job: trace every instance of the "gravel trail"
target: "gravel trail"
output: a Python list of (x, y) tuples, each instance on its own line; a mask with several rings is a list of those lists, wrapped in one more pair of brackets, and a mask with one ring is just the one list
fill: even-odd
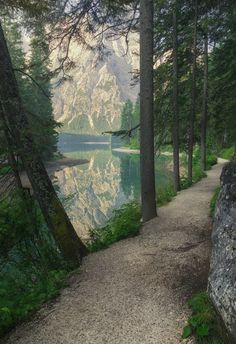
[(208, 177), (188, 189), (181, 192), (172, 202), (158, 210), (158, 217), (144, 225), (139, 236), (116, 243), (110, 248), (90, 255), (84, 259), (81, 269), (81, 274), (71, 278), (69, 287), (64, 290), (59, 298), (51, 305), (43, 307), (31, 320), (19, 326), (0, 342), (6, 344), (174, 344), (181, 343), (181, 332), (189, 313), (186, 300), (195, 292), (206, 288), (207, 276), (209, 265), (211, 222), (209, 215), (209, 204), (213, 193), (219, 182), (223, 162), (222, 160), (208, 172)]

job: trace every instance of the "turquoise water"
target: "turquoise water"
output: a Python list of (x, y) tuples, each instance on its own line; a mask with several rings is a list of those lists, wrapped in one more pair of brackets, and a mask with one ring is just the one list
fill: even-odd
[[(113, 210), (119, 208), (122, 204), (135, 199), (140, 200), (140, 181), (139, 154), (130, 154), (113, 151), (108, 143), (101, 143), (97, 144), (77, 142), (75, 136), (71, 139), (67, 135), (65, 139), (61, 134), (59, 142), (59, 150), (66, 156), (71, 158), (86, 159), (90, 162), (86, 164), (66, 168), (56, 173), (57, 183), (63, 198), (70, 196), (70, 200), (65, 202), (69, 216), (79, 236), (86, 238), (89, 236), (89, 229), (101, 227), (105, 225), (107, 220), (111, 217)], [(169, 171), (170, 157), (160, 156), (156, 161), (155, 169), (157, 185), (157, 189), (163, 187), (172, 183), (172, 173)]]

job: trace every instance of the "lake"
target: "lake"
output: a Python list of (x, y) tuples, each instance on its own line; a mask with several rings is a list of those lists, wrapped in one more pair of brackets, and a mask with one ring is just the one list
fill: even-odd
[[(120, 208), (123, 204), (133, 200), (140, 200), (140, 181), (139, 154), (132, 154), (113, 151), (108, 141), (103, 139), (98, 142), (81, 142), (79, 135), (77, 141), (75, 135), (72, 136), (60, 134), (59, 141), (59, 149), (65, 156), (70, 158), (87, 159), (90, 163), (66, 168), (60, 171), (56, 172), (57, 184), (68, 214), (79, 236), (85, 239), (89, 238), (89, 230), (93, 228), (103, 227), (111, 216), (114, 209)], [(155, 169), (157, 185), (157, 189), (162, 188), (172, 183), (172, 173), (170, 170), (170, 165), (171, 157), (161, 156), (156, 159)]]

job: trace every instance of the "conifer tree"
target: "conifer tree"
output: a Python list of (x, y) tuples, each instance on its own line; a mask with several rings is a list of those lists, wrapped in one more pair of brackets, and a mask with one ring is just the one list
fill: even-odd
[(32, 129), (36, 144), (40, 154), (43, 159), (50, 159), (57, 150), (57, 133), (55, 129), (58, 125), (54, 119), (51, 96), (52, 96), (50, 80), (49, 59), (49, 51), (48, 44), (45, 38), (45, 31), (42, 25), (38, 24), (34, 31), (34, 33), (30, 43), (31, 53), (30, 66), (31, 64), (30, 75), (37, 83), (37, 85), (31, 81), (30, 87), (28, 90), (27, 99), (24, 100), (28, 112), (28, 116)]

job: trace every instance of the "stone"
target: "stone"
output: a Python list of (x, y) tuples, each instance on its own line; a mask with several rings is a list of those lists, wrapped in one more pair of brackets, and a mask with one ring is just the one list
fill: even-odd
[(223, 167), (221, 178), (221, 188), (216, 207), (214, 218), (212, 238), (212, 252), (209, 278), (208, 283), (208, 290), (210, 298), (224, 322), (226, 327), (236, 341), (236, 163), (232, 162)]

